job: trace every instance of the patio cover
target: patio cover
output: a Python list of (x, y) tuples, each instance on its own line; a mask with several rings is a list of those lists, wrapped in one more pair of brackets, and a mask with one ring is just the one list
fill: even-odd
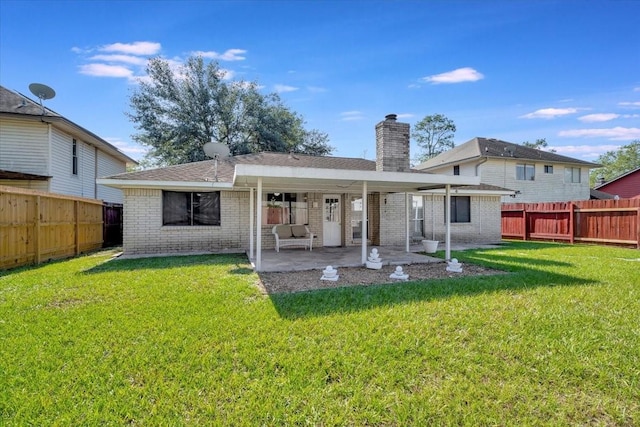
[[(435, 174), (419, 172), (392, 172), (281, 166), (273, 166), (249, 164), (236, 164), (233, 180), (233, 188), (237, 190), (250, 189), (250, 257), (254, 258), (253, 221), (255, 206), (254, 188), (256, 189), (258, 200), (262, 200), (262, 192), (272, 190), (327, 192), (344, 191), (361, 192), (363, 201), (363, 235), (366, 235), (367, 194), (371, 192), (394, 193), (405, 193), (405, 217), (409, 216), (409, 193), (417, 193), (425, 190), (444, 189), (448, 207), (450, 198), (450, 190), (452, 186), (480, 185), (480, 178), (473, 176), (459, 176)], [(262, 239), (262, 227), (256, 227), (255, 269), (260, 272), (262, 265), (261, 243)], [(446, 209), (446, 258), (450, 259), (450, 211)], [(362, 263), (366, 263), (367, 251), (367, 240), (362, 238)], [(406, 231), (406, 250), (409, 251), (409, 224), (407, 220)], [(257, 209), (257, 225), (262, 223), (262, 209)]]

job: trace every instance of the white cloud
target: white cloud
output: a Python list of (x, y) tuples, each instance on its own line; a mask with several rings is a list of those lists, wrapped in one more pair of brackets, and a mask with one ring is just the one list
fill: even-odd
[(409, 89), (416, 89), (421, 87), (421, 85), (414, 83), (410, 84), (408, 86)]
[(636, 87), (632, 90), (635, 92), (640, 92), (640, 85), (639, 87)]
[(467, 82), (472, 82), (480, 80), (484, 78), (484, 75), (472, 68), (468, 67), (464, 67), (451, 71), (435, 75), (424, 77), (420, 80), (434, 84), (449, 84)]
[(602, 113), (598, 114), (591, 114), (579, 117), (578, 120), (582, 121), (583, 122), (603, 122), (612, 120), (620, 117), (620, 115), (619, 114), (611, 113)]
[(576, 113), (579, 110), (575, 108), (561, 108), (563, 109), (555, 108), (547, 108), (543, 109), (540, 109), (530, 113), (518, 117), (523, 118), (532, 119), (537, 118), (550, 119), (567, 115)]
[(635, 101), (637, 102), (619, 102), (618, 105), (626, 107), (640, 107), (640, 101)]
[(91, 52), (91, 50), (89, 49), (85, 49), (73, 46), (71, 49), (72, 52), (78, 54), (83, 54)]
[(279, 93), (283, 93), (297, 91), (299, 88), (291, 86), (280, 84), (275, 84), (274, 87), (275, 92)]
[(364, 117), (363, 113), (359, 111), (355, 110), (351, 111), (348, 111), (340, 113), (341, 119), (341, 121), (351, 121), (362, 120)]
[(196, 51), (192, 52), (193, 55), (198, 56), (202, 56), (203, 58), (207, 58), (225, 61), (239, 61), (247, 59), (244, 55), (248, 51), (243, 49), (229, 49), (221, 54), (217, 52), (213, 51)]
[(96, 63), (92, 63), (79, 66), (81, 75), (82, 74), (100, 77), (107, 77), (126, 78), (131, 79), (133, 76), (133, 71), (126, 67), (125, 66)]
[(98, 55), (94, 55), (88, 59), (95, 61), (114, 62), (118, 62), (135, 65), (143, 66), (147, 64), (147, 59), (142, 57), (130, 55), (118, 54), (113, 54), (105, 55), (102, 54)]
[(311, 86), (307, 86), (307, 90), (312, 93), (322, 93), (327, 92), (327, 89), (323, 87)]
[(631, 140), (640, 138), (640, 128), (635, 128), (616, 127), (612, 128), (586, 129), (577, 129), (562, 131), (558, 132), (558, 136), (565, 137), (584, 137), (588, 138), (597, 137), (606, 138), (610, 140)]
[(588, 159), (595, 159), (601, 155), (608, 151), (615, 151), (621, 148), (617, 145), (570, 145), (566, 146), (553, 146), (557, 154), (566, 155), (570, 157)]
[(146, 42), (138, 41), (140, 42), (126, 43), (116, 43), (105, 45), (99, 48), (100, 51), (109, 52), (116, 52), (133, 55), (155, 55), (160, 51), (161, 47), (161, 43), (151, 42)]
[(122, 152), (137, 160), (141, 158), (147, 153), (148, 149), (142, 146), (136, 144), (123, 141), (120, 137), (106, 137), (105, 140), (117, 148)]
[(412, 118), (415, 117), (415, 114), (409, 113), (404, 113), (400, 114), (397, 114), (397, 118), (400, 119)]

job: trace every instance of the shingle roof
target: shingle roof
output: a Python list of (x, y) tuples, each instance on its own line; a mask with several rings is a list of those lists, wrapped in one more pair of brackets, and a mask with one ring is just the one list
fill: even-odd
[[(42, 107), (37, 103), (25, 96), (0, 86), (0, 113), (9, 113), (13, 114), (38, 116), (42, 115)], [(61, 117), (60, 115), (45, 107), (45, 112), (47, 116)]]
[[(376, 165), (374, 161), (364, 159), (321, 156), (313, 156), (298, 154), (265, 152), (224, 158), (218, 160), (217, 172), (218, 182), (233, 182), (234, 168), (236, 164), (250, 164), (272, 166), (283, 166), (328, 169), (337, 169), (375, 171)], [(215, 174), (215, 160), (203, 161), (183, 164), (110, 176), (109, 178), (124, 180), (192, 182), (211, 181)]]
[(495, 139), (476, 137), (437, 156), (426, 161), (418, 166), (419, 169), (428, 169), (479, 158), (509, 158), (521, 160), (527, 160), (554, 163), (574, 164), (593, 168), (601, 166), (600, 165), (546, 151), (536, 149), (517, 144)]

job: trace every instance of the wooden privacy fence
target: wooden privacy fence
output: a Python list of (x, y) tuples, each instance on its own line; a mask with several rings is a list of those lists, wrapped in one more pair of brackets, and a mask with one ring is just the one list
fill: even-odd
[(37, 264), (49, 260), (69, 257), (100, 248), (103, 242), (103, 204), (101, 200), (88, 199), (4, 186), (0, 186), (0, 270), (30, 264)]
[(515, 203), (502, 205), (502, 237), (512, 239), (566, 241), (571, 243), (580, 242), (631, 246), (640, 249), (640, 199), (623, 199), (619, 200), (591, 200), (568, 202), (538, 203)]

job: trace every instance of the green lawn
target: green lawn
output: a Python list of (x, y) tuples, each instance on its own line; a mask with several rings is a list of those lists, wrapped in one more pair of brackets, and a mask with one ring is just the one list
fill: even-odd
[(263, 296), (254, 285), (258, 278), (242, 256), (201, 256), (108, 261), (110, 252), (0, 273), (0, 425), (293, 425), (640, 425), (640, 251), (607, 247), (525, 243), (510, 243), (499, 249), (452, 253), (464, 263), (474, 262), (504, 270), (512, 274)]

